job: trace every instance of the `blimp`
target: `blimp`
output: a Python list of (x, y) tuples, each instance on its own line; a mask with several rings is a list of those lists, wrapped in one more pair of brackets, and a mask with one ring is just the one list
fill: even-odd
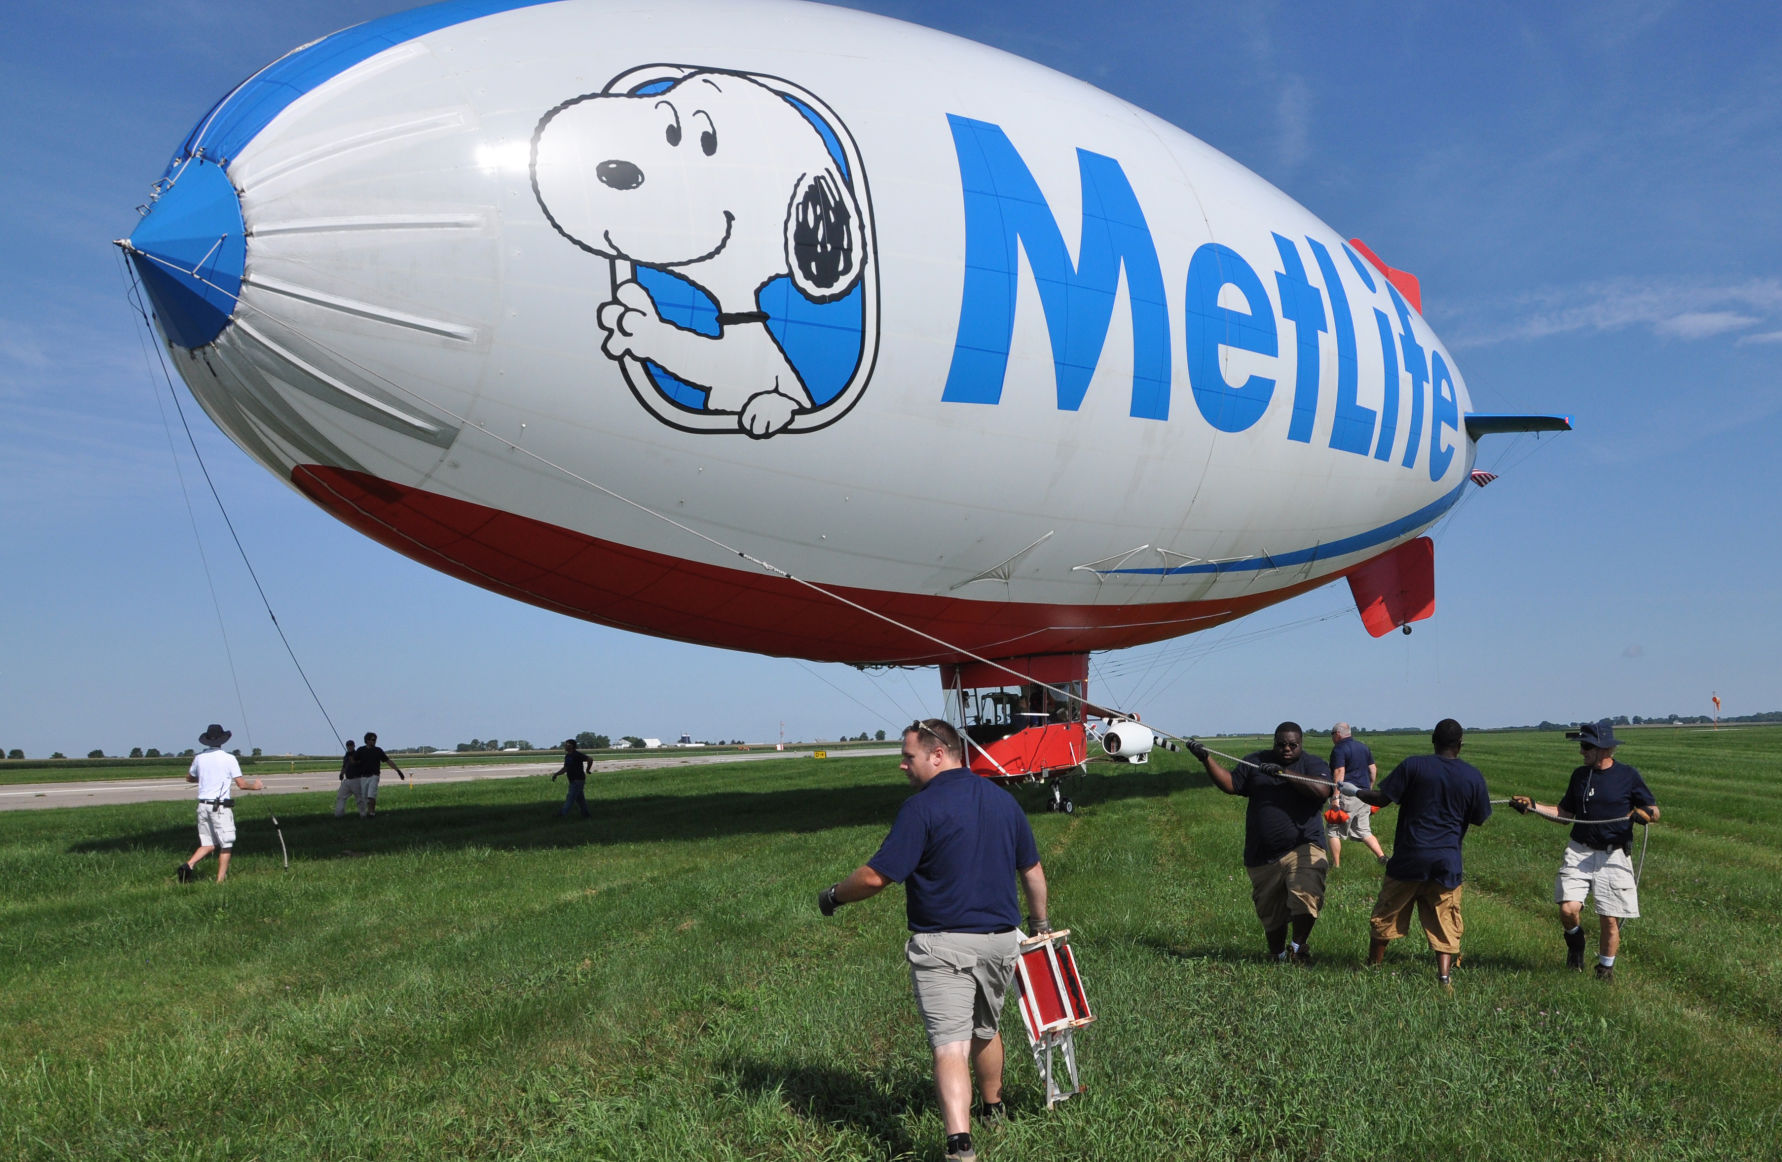
[(1422, 317), (1419, 282), (1184, 130), (1085, 83), (985, 46), (893, 19), (793, 0), (452, 0), (336, 31), (261, 68), (197, 119), (122, 242), (178, 371), (205, 412), (251, 457), (336, 518), (396, 551), (475, 585), (578, 618), (685, 642), (821, 661), (937, 667), (979, 773), (1004, 779), (1043, 776), (1088, 761), (1085, 719), (1108, 714), (1113, 752), (1140, 761), (1151, 732), (1096, 706), (1087, 688), (1089, 654), (1197, 632), (1344, 578), (1371, 634), (1405, 628), (1434, 609), (1431, 527), (1463, 496), (1482, 437), (1570, 426), (1564, 417), (1474, 414), (1461, 370)]

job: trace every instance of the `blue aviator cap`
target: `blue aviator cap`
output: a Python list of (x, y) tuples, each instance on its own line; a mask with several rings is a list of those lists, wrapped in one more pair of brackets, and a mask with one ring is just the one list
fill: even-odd
[(214, 341), (232, 317), (240, 291), (245, 262), (245, 227), (239, 197), (223, 168), (196, 157), (187, 163), (153, 202), (126, 246), (169, 342), (192, 350)]

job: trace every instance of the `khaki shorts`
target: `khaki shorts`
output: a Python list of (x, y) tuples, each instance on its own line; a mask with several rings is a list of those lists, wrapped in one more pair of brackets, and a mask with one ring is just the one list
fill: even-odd
[(1266, 865), (1246, 868), (1253, 886), (1253, 904), (1266, 932), (1287, 927), (1294, 916), (1318, 917), (1324, 895), (1328, 858), (1322, 847), (1314, 844), (1303, 844)]
[(1630, 856), (1625, 850), (1598, 851), (1575, 841), (1569, 841), (1555, 884), (1554, 903), (1581, 902), (1594, 893), (1594, 911), (1600, 916), (1629, 919), (1639, 917), (1637, 885)]
[(231, 850), (236, 837), (236, 830), (232, 809), (200, 802), (197, 807), (197, 823), (200, 846), (210, 846), (225, 852)]
[(1331, 838), (1361, 840), (1372, 836), (1370, 807), (1348, 792), (1342, 792), (1337, 801), (1338, 808), (1348, 813), (1349, 821), (1340, 823), (1327, 823), (1327, 833)]
[(1407, 934), (1412, 910), (1415, 909), (1431, 949), (1439, 953), (1454, 954), (1459, 952), (1464, 927), (1461, 911), (1462, 884), (1449, 888), (1431, 881), (1400, 881), (1387, 876), (1383, 881), (1371, 919), (1372, 936), (1375, 940), (1393, 941)]
[(916, 1003), (924, 1021), (932, 1047), (975, 1038), (985, 1041), (997, 1035), (1005, 994), (1016, 967), (1019, 932), (989, 934), (946, 932), (912, 934), (906, 946)]
[(368, 776), (361, 776), (360, 780), (363, 797), (374, 801), (377, 797), (381, 775), (372, 775)]

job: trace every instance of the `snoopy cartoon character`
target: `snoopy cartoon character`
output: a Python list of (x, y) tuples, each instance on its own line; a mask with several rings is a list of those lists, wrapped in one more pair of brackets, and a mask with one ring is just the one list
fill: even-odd
[[(710, 69), (677, 69), (651, 83), (624, 87), (624, 76), (604, 91), (567, 100), (542, 117), (533, 139), (531, 166), (534, 193), (552, 225), (578, 247), (614, 262), (616, 286), (596, 314), (606, 356), (621, 362), (641, 400), (638, 377), (658, 368), (692, 389), (692, 404), (681, 408), (715, 418), (701, 430), (739, 430), (756, 439), (771, 437), (832, 402), (814, 394), (773, 329), (762, 303), (763, 290), (786, 279), (809, 304), (834, 303), (860, 284), (868, 256), (859, 197), (835, 150), (804, 107), (749, 75)], [(644, 283), (661, 287), (663, 271), (696, 287), (716, 309), (703, 328), (672, 321)]]

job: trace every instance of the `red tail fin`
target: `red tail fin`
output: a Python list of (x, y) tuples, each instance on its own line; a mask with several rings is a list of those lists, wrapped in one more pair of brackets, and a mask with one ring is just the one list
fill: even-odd
[(1421, 313), (1421, 303), (1420, 284), (1416, 276), (1407, 272), (1390, 267), (1369, 247), (1358, 239), (1351, 239), (1350, 244), (1383, 274), (1386, 278), (1404, 297), (1415, 310)]
[(1433, 541), (1421, 536), (1369, 561), (1351, 571), (1347, 578), (1359, 612), (1370, 635), (1378, 637), (1433, 615), (1435, 607), (1433, 561)]

